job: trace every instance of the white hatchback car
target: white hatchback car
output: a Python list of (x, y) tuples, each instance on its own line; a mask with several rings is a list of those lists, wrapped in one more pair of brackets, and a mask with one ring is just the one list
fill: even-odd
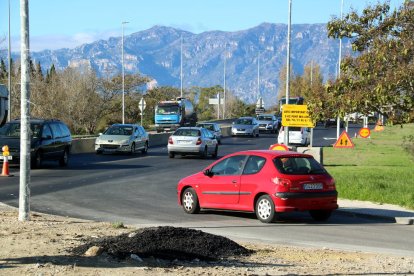
[[(306, 146), (310, 144), (310, 128), (302, 127), (290, 127), (288, 128), (289, 132), (289, 144), (299, 144), (303, 146)], [(285, 127), (281, 126), (278, 137), (278, 143), (280, 144), (284, 144), (285, 133), (284, 131)]]
[(213, 133), (208, 130), (204, 128), (196, 127), (181, 127), (174, 132), (168, 139), (168, 153), (170, 158), (174, 158), (176, 154), (185, 155), (199, 155), (204, 158), (211, 154), (212, 158), (216, 158), (218, 154), (218, 142)]

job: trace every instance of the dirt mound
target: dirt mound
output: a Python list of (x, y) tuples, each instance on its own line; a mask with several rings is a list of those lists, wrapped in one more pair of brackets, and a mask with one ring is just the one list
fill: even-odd
[(131, 254), (135, 254), (142, 258), (146, 258), (151, 257), (170, 260), (192, 260), (196, 259), (208, 261), (216, 260), (241, 255), (249, 255), (253, 252), (247, 249), (231, 240), (227, 238), (192, 229), (171, 227), (166, 227), (146, 228), (127, 234), (123, 234), (118, 236), (101, 238), (86, 241), (86, 243), (73, 249), (71, 252), (77, 255), (83, 255), (87, 250), (93, 246), (100, 247), (103, 251), (116, 258), (123, 259), (131, 256)]

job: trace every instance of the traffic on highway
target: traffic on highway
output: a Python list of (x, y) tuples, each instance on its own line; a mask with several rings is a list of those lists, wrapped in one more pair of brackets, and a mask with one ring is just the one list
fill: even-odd
[[(211, 233), (250, 240), (319, 246), (329, 244), (337, 248), (367, 249), (381, 252), (386, 251), (411, 252), (414, 242), (403, 238), (411, 235), (408, 229), (384, 221), (355, 217), (350, 217), (334, 210), (327, 221), (315, 221), (309, 212), (298, 212), (280, 213), (272, 224), (262, 224), (252, 209), (247, 212), (240, 212), (235, 208), (229, 208), (225, 211), (215, 208), (203, 209), (196, 215), (186, 214), (178, 203), (177, 185), (183, 178), (204, 171), (221, 158), (244, 150), (267, 150), (271, 144), (277, 143), (277, 134), (269, 133), (261, 133), (259, 137), (223, 137), (219, 149), (217, 158), (210, 156), (202, 158), (196, 155), (190, 155), (168, 158), (168, 144), (149, 148), (147, 154), (106, 154), (86, 153), (72, 154), (67, 167), (61, 167), (56, 162), (45, 160), (41, 169), (31, 171), (31, 210), (60, 215), (103, 221), (121, 221), (126, 224), (141, 226), (169, 225), (202, 229)], [(15, 176), (1, 179), (0, 192), (0, 202), (18, 207), (19, 166), (12, 165), (9, 172)], [(318, 127), (314, 128), (314, 146), (327, 146), (335, 143), (335, 128)], [(360, 126), (354, 125), (349, 128), (350, 135), (359, 130)], [(263, 207), (271, 201), (263, 201)], [(262, 207), (263, 215), (267, 210)]]

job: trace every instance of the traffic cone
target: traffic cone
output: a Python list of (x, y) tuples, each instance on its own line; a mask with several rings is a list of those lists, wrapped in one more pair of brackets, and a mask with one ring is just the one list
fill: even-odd
[(7, 176), (5, 177), (13, 176), (9, 174), (9, 164), (7, 156), (4, 156), (4, 158), (2, 170), (2, 174), (0, 176)]

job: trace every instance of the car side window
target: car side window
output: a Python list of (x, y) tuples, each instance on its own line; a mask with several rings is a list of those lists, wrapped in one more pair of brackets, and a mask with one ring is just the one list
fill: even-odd
[(43, 125), (42, 134), (42, 139), (51, 139), (53, 137), (52, 134), (52, 133), (49, 126), (47, 125)]
[(61, 138), (62, 136), (61, 130), (60, 129), (57, 123), (52, 123), (53, 124), (50, 124), (51, 129), (52, 129), (54, 139), (55, 138)]
[(243, 171), (243, 175), (247, 175), (254, 174), (258, 173), (263, 167), (265, 163), (266, 159), (262, 157), (258, 156), (250, 156), (247, 161)]
[(215, 175), (225, 176), (230, 175), (238, 175), (240, 174), (244, 164), (244, 160), (246, 159), (246, 155), (238, 155), (236, 156), (232, 156), (221, 161), (215, 165), (211, 168), (211, 172)]
[(59, 123), (59, 125), (62, 135), (62, 137), (67, 137), (71, 135), (70, 132), (70, 131), (66, 125), (62, 123)]
[(208, 131), (210, 130), (203, 129), (204, 133), (204, 136), (210, 139), (213, 139), (213, 135), (212, 132)]

